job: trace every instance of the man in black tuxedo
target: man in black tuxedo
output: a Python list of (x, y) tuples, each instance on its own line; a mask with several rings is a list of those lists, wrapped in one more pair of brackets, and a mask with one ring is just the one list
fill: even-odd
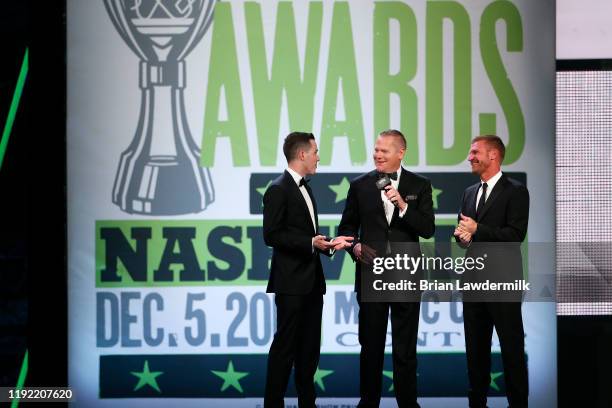
[[(402, 168), (401, 164), (406, 148), (406, 140), (402, 133), (396, 130), (388, 130), (380, 133), (376, 141), (373, 155), (375, 170), (358, 177), (351, 182), (338, 234), (355, 237), (354, 245), (347, 250), (356, 262), (356, 279), (355, 286), (360, 307), (359, 316), (359, 341), (361, 345), (360, 362), (360, 407), (378, 407), (381, 399), (382, 376), (389, 310), (391, 310), (393, 373), (393, 380), (396, 397), (399, 407), (419, 407), (417, 400), (417, 358), (416, 349), (420, 302), (362, 302), (361, 280), (362, 262), (369, 263), (374, 254), (372, 248), (379, 247), (382, 242), (387, 249), (394, 243), (418, 243), (419, 237), (430, 238), (435, 232), (431, 182)], [(389, 177), (392, 183), (380, 191), (375, 183), (382, 177)]]
[[(464, 193), (457, 226), (454, 234), (462, 246), (468, 247), (466, 256), (478, 256), (488, 252), (486, 271), (487, 279), (496, 278), (502, 281), (511, 281), (523, 278), (520, 244), (526, 237), (529, 214), (529, 193), (525, 186), (503, 174), (501, 168), (505, 152), (503, 141), (497, 136), (477, 136), (472, 141), (468, 159), (472, 168), (472, 173), (479, 175), (480, 182), (467, 188)], [(528, 407), (528, 374), (524, 348), (524, 333), (519, 292), (519, 297), (514, 296), (514, 301), (506, 301), (512, 298), (500, 296), (501, 302), (488, 294), (480, 298), (464, 298), (463, 307), (467, 362), (470, 387), (468, 394), (470, 407), (486, 407), (487, 395), (490, 382), (492, 333), (494, 326), (500, 341), (507, 396), (511, 408)]]
[(267, 293), (275, 293), (275, 302), (277, 309), (277, 329), (269, 353), (264, 403), (265, 407), (284, 407), (283, 399), (292, 367), (295, 365), (295, 382), (298, 395), (299, 406), (311, 408), (315, 406), (314, 376), (319, 362), (323, 297), (326, 287), (319, 253), (331, 256), (333, 250), (341, 249), (350, 245), (344, 237), (337, 237), (331, 242), (318, 232), (318, 220), (316, 202), (304, 176), (315, 174), (319, 158), (317, 145), (311, 133), (293, 132), (286, 137), (283, 148), (288, 164), (287, 170), (268, 187), (263, 200), (263, 232), (265, 244), (273, 248), (270, 276), (267, 289)]

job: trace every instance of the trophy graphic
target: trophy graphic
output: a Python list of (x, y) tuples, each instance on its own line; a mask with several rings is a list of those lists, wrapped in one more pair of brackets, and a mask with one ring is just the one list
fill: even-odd
[(212, 22), (215, 0), (104, 0), (107, 11), (121, 37), (140, 59), (139, 72), (139, 85), (141, 92), (141, 108), (135, 135), (129, 146), (121, 155), (113, 187), (112, 199), (124, 212), (153, 215), (175, 215), (200, 212), (214, 201), (214, 190), (209, 169), (200, 167), (200, 152), (190, 133), (186, 118), (183, 91), (186, 86), (186, 70), (185, 57), (202, 38)]

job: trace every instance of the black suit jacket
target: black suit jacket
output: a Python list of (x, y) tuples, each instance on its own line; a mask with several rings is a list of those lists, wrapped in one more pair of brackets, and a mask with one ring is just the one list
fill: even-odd
[(467, 249), (466, 256), (477, 257), (487, 255), (484, 270), (480, 272), (472, 272), (470, 277), (466, 275), (463, 279), (476, 280), (492, 279), (503, 282), (511, 282), (515, 279), (523, 279), (522, 259), (520, 245), (525, 238), (527, 233), (529, 213), (529, 194), (527, 188), (521, 183), (502, 174), (489, 196), (480, 214), (476, 218), (476, 198), (480, 186), (480, 182), (468, 187), (465, 191), (462, 198), (461, 213), (474, 219), (478, 224), (477, 230), (473, 236), (471, 245)]
[(316, 225), (312, 226), (312, 220), (306, 203), (299, 189), (291, 175), (286, 171), (280, 176), (274, 180), (265, 193), (263, 201), (263, 232), (265, 244), (273, 248), (270, 274), (267, 289), (268, 293), (303, 295), (310, 293), (317, 284), (321, 292), (325, 294), (325, 282), (318, 250), (312, 251), (312, 240), (318, 230), (318, 219), (316, 201), (311, 193), (311, 199), (313, 204)]
[[(431, 182), (427, 179), (421, 176), (402, 169), (398, 187), (398, 191), (407, 203), (408, 207), (403, 217), (399, 218), (399, 210), (396, 206), (390, 224), (388, 224), (380, 192), (376, 186), (378, 176), (375, 170), (358, 177), (351, 182), (344, 211), (338, 231), (339, 235), (353, 236), (356, 242), (380, 249), (381, 244), (398, 242), (411, 242), (418, 243), (419, 237), (428, 238), (432, 237), (435, 230)], [(361, 263), (357, 261), (355, 288), (359, 292), (361, 283)], [(415, 252), (414, 256), (420, 256), (420, 250), (416, 244)], [(352, 248), (347, 251), (355, 259)]]

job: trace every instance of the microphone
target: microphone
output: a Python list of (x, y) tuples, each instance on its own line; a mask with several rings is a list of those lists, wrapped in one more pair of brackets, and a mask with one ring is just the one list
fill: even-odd
[[(386, 187), (393, 184), (390, 178), (387, 174), (381, 173), (380, 175), (379, 173), (379, 178), (376, 182), (376, 186), (379, 190), (384, 191), (385, 191)], [(394, 206), (399, 208), (398, 205), (397, 201), (391, 201)]]
[(390, 177), (386, 174), (381, 174), (376, 182), (376, 187), (380, 190), (385, 190), (386, 187), (392, 184)]

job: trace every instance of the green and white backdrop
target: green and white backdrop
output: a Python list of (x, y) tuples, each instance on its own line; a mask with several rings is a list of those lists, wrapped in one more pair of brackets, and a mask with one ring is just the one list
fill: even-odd
[[(322, 160), (312, 184), (319, 208), (322, 232), (334, 235), (345, 201), (349, 179), (372, 168), (371, 153), (378, 130), (400, 128), (409, 140), (404, 166), (433, 180), (437, 242), (450, 241), (462, 190), (474, 181), (466, 161), (470, 138), (477, 134), (497, 133), (507, 142), (506, 169), (527, 184), (532, 194), (529, 242), (552, 242), (554, 230), (554, 0), (441, 1), (352, 1), (69, 0), (67, 6), (69, 305), (69, 378), (80, 406), (133, 405), (217, 405), (248, 407), (262, 404), (267, 353), (274, 332), (275, 310), (272, 296), (265, 293), (270, 253), (262, 240), (262, 195), (269, 181), (285, 168), (281, 141), (291, 129), (315, 133)], [(353, 292), (354, 266), (343, 251), (324, 263), (328, 286), (323, 315), (322, 356), (315, 380), (320, 403), (355, 403), (358, 396), (357, 306)], [(464, 406), (467, 386), (461, 304), (424, 302), (419, 329), (419, 391), (425, 406)], [(531, 303), (524, 306), (531, 399), (533, 406), (556, 406), (556, 328), (554, 303)], [(504, 385), (499, 344), (495, 338), (490, 390), (494, 404), (503, 405)], [(394, 406), (390, 355), (383, 372), (384, 404)], [(552, 259), (542, 263), (554, 274)], [(296, 396), (291, 384), (287, 395)]]

